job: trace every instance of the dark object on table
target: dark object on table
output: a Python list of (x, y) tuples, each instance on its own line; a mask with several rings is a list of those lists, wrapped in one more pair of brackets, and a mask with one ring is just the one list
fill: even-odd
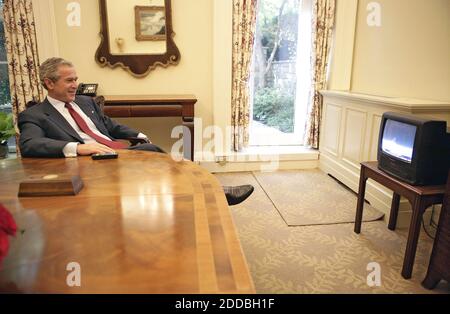
[(83, 182), (80, 176), (76, 175), (75, 176), (63, 175), (50, 174), (45, 176), (37, 178), (31, 178), (20, 182), (18, 197), (45, 196), (55, 196), (74, 195), (78, 194), (83, 187)]
[(116, 159), (118, 158), (118, 154), (116, 153), (97, 153), (99, 154), (95, 154), (91, 155), (91, 156), (93, 160), (110, 159)]

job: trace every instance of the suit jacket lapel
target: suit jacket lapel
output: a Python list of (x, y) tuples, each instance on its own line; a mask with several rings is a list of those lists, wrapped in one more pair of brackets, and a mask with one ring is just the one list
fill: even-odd
[(79, 141), (83, 143), (84, 142), (78, 134), (71, 126), (67, 121), (50, 103), (46, 98), (43, 103), (43, 110), (45, 114), (65, 132), (67, 133)]

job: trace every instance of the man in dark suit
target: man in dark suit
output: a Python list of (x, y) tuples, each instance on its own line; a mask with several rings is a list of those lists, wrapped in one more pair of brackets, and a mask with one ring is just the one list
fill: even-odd
[[(99, 153), (114, 152), (113, 148), (98, 142), (80, 129), (77, 125), (74, 119), (70, 120), (65, 118), (70, 116), (69, 110), (65, 110), (65, 103), (49, 96), (40, 104), (32, 107), (19, 114), (19, 127), (21, 131), (20, 142), (21, 153), (23, 157), (74, 157), (78, 155), (89, 155), (95, 153)], [(118, 124), (113, 120), (103, 114), (91, 97), (77, 95), (68, 103), (72, 103), (73, 110), (78, 110), (80, 116), (85, 115), (87, 124), (92, 123), (95, 128), (91, 126), (94, 133), (101, 133), (97, 136), (103, 136), (113, 141), (116, 139), (124, 139), (134, 137), (146, 138), (146, 136), (126, 126)], [(141, 146), (131, 147), (128, 149), (144, 148), (150, 151), (163, 152), (160, 148), (152, 144), (145, 144)]]
[[(22, 157), (75, 157), (79, 155), (88, 155), (100, 153), (112, 153), (116, 149), (129, 149), (144, 150), (165, 153), (162, 149), (150, 142), (133, 147), (128, 147), (123, 143), (115, 140), (133, 137), (148, 139), (147, 136), (126, 126), (119, 124), (103, 114), (91, 97), (76, 95), (78, 77), (72, 63), (61, 58), (50, 58), (40, 65), (40, 79), (43, 86), (48, 91), (48, 95), (43, 102), (20, 113), (18, 119), (18, 125), (21, 133), (19, 141)], [(225, 194), (230, 205), (238, 204), (247, 198), (253, 192), (253, 188), (250, 184), (236, 187), (224, 187)]]

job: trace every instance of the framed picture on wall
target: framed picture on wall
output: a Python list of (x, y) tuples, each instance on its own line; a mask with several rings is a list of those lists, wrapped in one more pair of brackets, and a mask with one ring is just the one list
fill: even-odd
[(164, 6), (135, 6), (135, 18), (136, 40), (140, 41), (153, 40), (166, 40), (166, 21), (165, 10)]

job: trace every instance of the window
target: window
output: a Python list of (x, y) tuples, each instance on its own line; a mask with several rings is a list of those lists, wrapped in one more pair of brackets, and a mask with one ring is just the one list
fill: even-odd
[[(0, 14), (0, 78), (1, 76), (0, 85), (0, 111), (11, 112), (11, 107), (10, 94), (8, 72), (8, 67), (6, 55), (5, 42), (4, 26), (3, 19), (3, 14)], [(3, 9), (3, 0), (0, 0), (0, 13)]]
[[(10, 93), (9, 82), (8, 69), (8, 65), (5, 46), (5, 37), (3, 15), (3, 0), (0, 0), (0, 111), (8, 113), (12, 112), (11, 98)], [(8, 141), (9, 152), (15, 152), (15, 138), (11, 137)]]
[(250, 96), (252, 120), (250, 126), (250, 146), (267, 145), (301, 145), (303, 141), (308, 97), (310, 86), (311, 24), (311, 0), (259, 0), (258, 5), (257, 21), (250, 82)]

